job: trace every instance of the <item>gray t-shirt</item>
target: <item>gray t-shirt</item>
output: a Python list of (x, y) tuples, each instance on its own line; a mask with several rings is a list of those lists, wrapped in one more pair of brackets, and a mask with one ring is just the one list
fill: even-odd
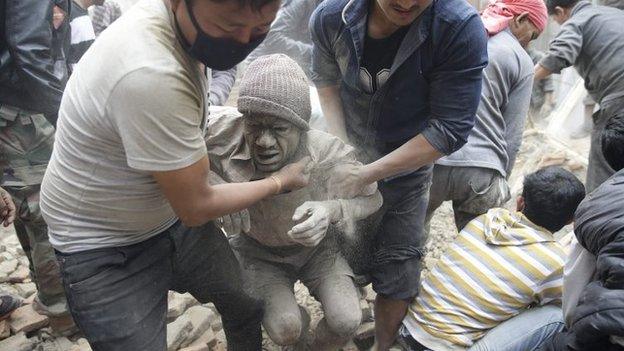
[(509, 30), (505, 30), (490, 38), (487, 45), (489, 60), (489, 64), (484, 70), (481, 95), (474, 127), (468, 138), (467, 144), (453, 154), (440, 159), (435, 163), (447, 166), (480, 167), (497, 170), (503, 177), (507, 177), (511, 170), (522, 141), (522, 134), (529, 106), (534, 74), (532, 61), (529, 56)]
[(198, 63), (185, 52), (177, 39), (171, 11), (162, 0), (142, 0), (101, 35), (77, 66), (67, 85), (60, 108), (54, 151), (42, 184), (41, 195), (41, 209), (49, 228), (50, 243), (58, 250), (64, 252), (74, 252), (98, 248), (129, 245), (145, 240), (172, 225), (176, 220), (176, 216), (152, 175), (152, 171), (164, 171), (180, 169), (193, 164), (207, 155), (204, 141), (206, 80)]

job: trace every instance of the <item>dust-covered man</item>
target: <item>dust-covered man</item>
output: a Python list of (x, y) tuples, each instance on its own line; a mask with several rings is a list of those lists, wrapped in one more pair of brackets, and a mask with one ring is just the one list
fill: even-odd
[[(307, 81), (304, 72), (293, 60), (281, 54), (260, 57), (250, 65), (241, 83), (238, 109), (221, 109), (211, 115), (207, 144), (213, 169), (222, 182), (244, 182), (265, 177), (279, 170), (291, 160), (307, 157), (312, 159), (310, 182), (307, 188), (267, 198), (239, 214), (222, 217), (221, 224), (231, 235), (230, 244), (237, 254), (253, 291), (265, 300), (265, 313), (263, 324), (271, 339), (280, 345), (307, 344), (312, 350), (335, 350), (345, 344), (360, 324), (361, 314), (357, 292), (350, 267), (340, 253), (335, 242), (337, 233), (352, 232), (355, 221), (374, 213), (381, 205), (381, 196), (373, 183), (352, 199), (341, 198), (340, 194), (328, 192), (337, 168), (358, 164), (353, 149), (334, 136), (309, 128), (310, 106)], [(300, 279), (323, 306), (325, 317), (318, 325), (313, 336), (306, 338), (309, 319), (297, 304), (293, 291), (294, 283)]]

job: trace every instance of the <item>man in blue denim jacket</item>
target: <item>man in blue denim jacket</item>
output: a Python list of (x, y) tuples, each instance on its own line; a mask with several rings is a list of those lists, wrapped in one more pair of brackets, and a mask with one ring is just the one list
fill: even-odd
[(482, 70), (487, 65), (486, 32), (476, 10), (463, 0), (326, 0), (316, 10), (310, 22), (313, 42), (313, 75), (330, 132), (359, 149), (360, 160), (366, 165), (347, 169), (341, 182), (334, 185), (344, 192), (356, 194), (365, 185), (377, 181), (385, 202), (374, 222), (374, 236), (370, 241), (372, 262), (363, 269), (371, 278), (377, 296), (375, 308), (377, 349), (384, 350), (389, 347), (405, 314), (408, 303), (417, 294), (423, 249), (426, 238), (423, 230), (432, 165), (436, 159), (455, 151), (465, 144), (468, 135), (473, 126), (481, 88)]

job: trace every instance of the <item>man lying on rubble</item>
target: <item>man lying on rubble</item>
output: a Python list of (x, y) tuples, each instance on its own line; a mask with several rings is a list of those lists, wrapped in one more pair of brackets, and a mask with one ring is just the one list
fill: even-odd
[(531, 41), (536, 39), (546, 26), (548, 15), (543, 0), (495, 0), (480, 15), (489, 36), (487, 44), (489, 64), (483, 71), (482, 88), (474, 127), (471, 131), (467, 142), (461, 149), (436, 161), (434, 168), (426, 222), (428, 223), (435, 210), (445, 201), (452, 200), (456, 226), (459, 231), (471, 220), (492, 208), (502, 206), (510, 197), (507, 179), (515, 162), (515, 158), (521, 144), (524, 127), (529, 107), (533, 81), (533, 64), (530, 57), (524, 49)]
[(564, 290), (562, 307), (567, 330), (554, 336), (542, 349), (543, 351), (592, 350), (610, 351), (624, 349), (624, 283), (621, 278), (624, 273), (624, 262), (622, 255), (624, 246), (624, 112), (611, 117), (601, 135), (602, 152), (606, 160), (616, 173), (588, 196), (579, 206), (575, 214), (575, 239), (564, 272)]
[[(305, 73), (293, 60), (282, 54), (261, 56), (249, 66), (241, 84), (237, 110), (223, 108), (217, 113), (212, 113), (206, 139), (213, 171), (225, 182), (242, 182), (264, 177), (275, 172), (292, 160), (307, 156), (313, 160), (308, 188), (267, 198), (241, 213), (222, 218), (222, 224), (230, 236), (230, 244), (238, 256), (253, 291), (265, 300), (264, 327), (273, 341), (280, 345), (306, 345), (313, 350), (336, 350), (348, 341), (361, 322), (358, 294), (352, 278), (352, 271), (337, 249), (335, 233), (352, 231), (354, 221), (370, 215), (381, 207), (381, 196), (374, 184), (364, 189), (364, 193), (350, 199), (342, 199), (339, 194), (328, 193), (333, 171), (340, 166), (357, 164), (354, 149), (336, 137), (309, 128), (310, 103)], [(318, 325), (314, 336), (308, 338), (305, 334), (308, 328), (309, 318), (297, 304), (293, 291), (294, 283), (300, 279), (323, 305), (325, 317)]]
[(550, 44), (547, 54), (535, 67), (535, 80), (540, 80), (567, 67), (573, 66), (584, 80), (585, 86), (591, 98), (600, 105), (600, 109), (593, 115), (593, 130), (591, 134), (591, 144), (588, 163), (586, 186), (588, 193), (592, 191), (615, 172), (608, 164), (602, 154), (600, 143), (600, 134), (610, 117), (624, 110), (624, 29), (624, 11), (609, 7), (594, 5), (590, 1), (568, 0), (546, 0), (547, 11), (562, 28)]
[(412, 303), (401, 330), (401, 340), (408, 345), (410, 350), (492, 350), (519, 351), (534, 350), (553, 334), (563, 329), (563, 320), (560, 305), (562, 290), (562, 278), (565, 253), (553, 234), (572, 221), (575, 210), (585, 195), (584, 185), (571, 173), (559, 167), (550, 166), (539, 170), (525, 177), (523, 190), (517, 201), (517, 213), (503, 208), (495, 208), (471, 221), (442, 255), (428, 276), (424, 278), (418, 297)]

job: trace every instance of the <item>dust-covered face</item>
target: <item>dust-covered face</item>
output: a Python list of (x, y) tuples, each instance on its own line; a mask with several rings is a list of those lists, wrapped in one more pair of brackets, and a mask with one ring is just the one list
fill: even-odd
[(301, 130), (293, 124), (280, 118), (271, 116), (245, 116), (245, 139), (251, 151), (252, 159), (257, 170), (261, 172), (268, 173), (275, 172), (290, 162), (296, 151), (300, 143)]

